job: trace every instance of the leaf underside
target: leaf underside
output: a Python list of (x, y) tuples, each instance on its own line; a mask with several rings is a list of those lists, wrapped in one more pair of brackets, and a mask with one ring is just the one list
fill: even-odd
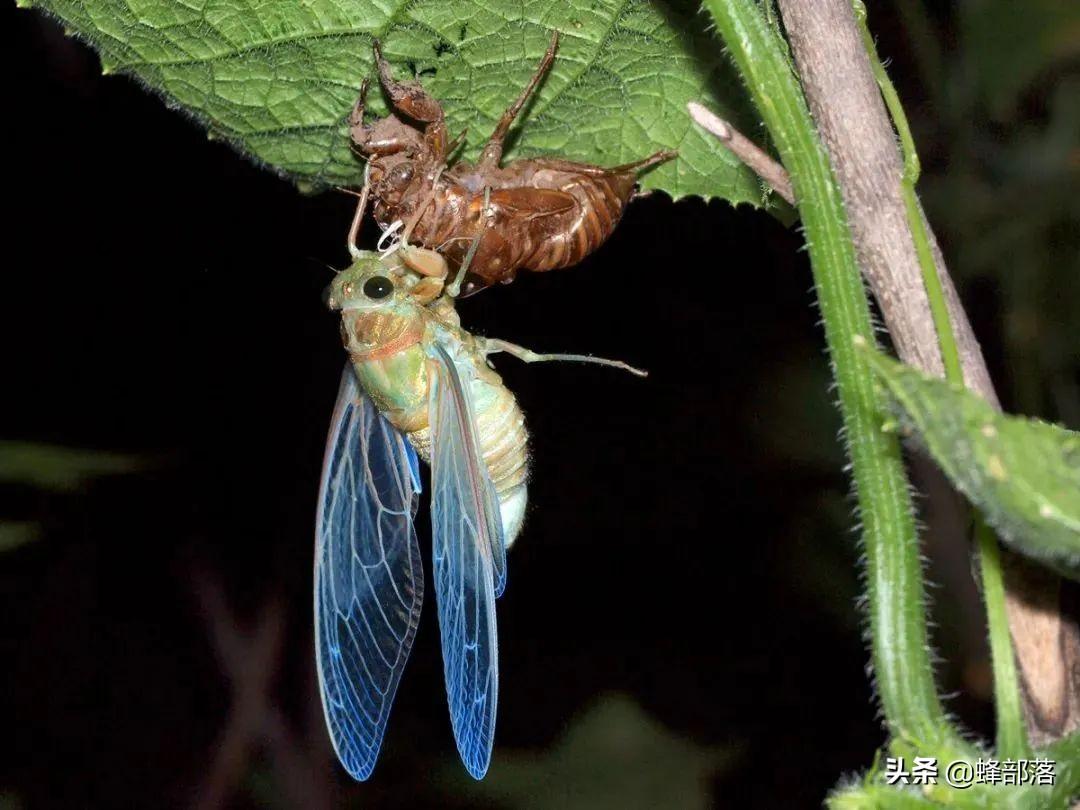
[[(751, 120), (742, 87), (691, 4), (626, 0), (531, 0), (527, 2), (452, 0), (311, 0), (303, 3), (250, 0), (22, 0), (58, 16), (70, 32), (91, 42), (100, 54), (103, 70), (133, 75), (252, 158), (287, 175), (307, 189), (361, 184), (362, 165), (350, 150), (345, 120), (354, 103), (361, 78), (373, 75), (371, 42), (379, 38), (400, 79), (417, 75), (445, 107), (451, 132), (470, 131), (464, 156), (474, 157), (500, 114), (527, 81), (545, 49), (552, 29), (562, 33), (558, 57), (535, 102), (526, 110), (507, 156), (555, 155), (607, 165), (629, 162), (663, 148), (678, 148), (681, 157), (644, 175), (643, 187), (667, 191), (675, 198), (691, 194), (761, 204), (760, 183), (719, 144), (689, 122), (685, 102), (698, 99), (745, 128)], [(386, 113), (381, 94), (371, 93), (370, 115)]]
[(1075, 579), (1080, 571), (1080, 434), (1043, 421), (1001, 414), (973, 393), (920, 373), (879, 354), (871, 354), (873, 366), (896, 406), (902, 424), (914, 431), (955, 486), (977, 506), (1003, 539), (1021, 553), (1042, 560)]

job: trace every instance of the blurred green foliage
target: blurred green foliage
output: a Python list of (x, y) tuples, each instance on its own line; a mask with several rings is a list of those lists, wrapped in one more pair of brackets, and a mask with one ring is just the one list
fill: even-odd
[[(54, 493), (74, 493), (94, 479), (106, 476), (132, 473), (146, 468), (149, 462), (141, 457), (106, 451), (80, 449), (50, 444), (8, 440), (0, 440), (0, 484), (23, 486)], [(0, 518), (0, 553), (13, 550), (39, 539), (45, 530), (40, 520), (7, 520)]]
[(79, 449), (49, 444), (4, 440), (0, 440), (0, 483), (15, 483), (58, 492), (69, 492), (77, 489), (91, 479), (104, 476), (130, 473), (145, 468), (147, 461), (140, 457), (105, 451)]
[[(1053, 0), (1017, 3), (1006, 0), (966, 0), (938, 18), (930, 18), (922, 1), (898, 0), (913, 54), (918, 61), (923, 87), (901, 89), (927, 168), (919, 189), (945, 249), (950, 268), (966, 288), (969, 312), (985, 339), (998, 332), (1003, 338), (1004, 369), (994, 369), (999, 391), (1014, 411), (1080, 425), (1080, 330), (1076, 326), (1080, 307), (1080, 163), (1080, 3)], [(989, 323), (971, 294), (973, 284), (995, 296), (1000, 323)]]
[(1007, 118), (1014, 113), (1022, 96), (1047, 72), (1070, 59), (1080, 57), (1080, 14), (1075, 3), (1059, 0), (1028, 0), (1021, 2), (1006, 0), (968, 0), (956, 5), (960, 20), (964, 53), (968, 62), (976, 103), (983, 105), (995, 118)]
[(458, 796), (465, 796), (523, 810), (652, 810), (656, 808), (679, 808), (683, 810), (703, 810), (711, 805), (711, 778), (737, 763), (736, 749), (701, 746), (671, 732), (624, 694), (607, 694), (572, 721), (563, 738), (544, 753), (511, 753), (501, 749), (493, 769), (481, 783), (466, 779), (458, 763), (447, 764), (443, 777), (448, 791)]
[(36, 540), (40, 537), (42, 530), (41, 524), (33, 521), (0, 521), (0, 553), (13, 550)]

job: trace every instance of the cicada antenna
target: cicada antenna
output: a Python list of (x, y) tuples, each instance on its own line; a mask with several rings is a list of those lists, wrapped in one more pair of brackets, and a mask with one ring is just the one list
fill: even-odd
[(311, 262), (326, 270), (335, 276), (339, 271), (338, 269), (315, 256), (308, 255), (302, 258), (304, 261)]
[(447, 163), (452, 162), (450, 159), (454, 154), (463, 144), (467, 135), (468, 128), (465, 128), (448, 144), (446, 152), (447, 158)]

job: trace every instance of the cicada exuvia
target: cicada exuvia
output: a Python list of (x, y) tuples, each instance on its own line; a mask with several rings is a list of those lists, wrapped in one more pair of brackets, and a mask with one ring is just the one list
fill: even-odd
[[(559, 37), (556, 31), (542, 60), (526, 86), (503, 114), (475, 163), (450, 160), (461, 140), (450, 142), (442, 105), (417, 82), (396, 81), (376, 41), (373, 48), (381, 85), (392, 105), (391, 114), (369, 125), (363, 121), (368, 84), (365, 80), (349, 123), (354, 147), (368, 160), (377, 221), (385, 228), (396, 222), (404, 223), (407, 237), (421, 246), (442, 251), (457, 275), (454, 283), (467, 294), (497, 282), (510, 282), (520, 268), (543, 271), (575, 265), (599, 247), (612, 233), (634, 192), (639, 172), (676, 157), (674, 150), (662, 150), (643, 159), (611, 168), (553, 157), (521, 158), (502, 165), (503, 146), (510, 128), (554, 62)], [(468, 264), (468, 280), (462, 267), (468, 246), (473, 239), (480, 240)]]

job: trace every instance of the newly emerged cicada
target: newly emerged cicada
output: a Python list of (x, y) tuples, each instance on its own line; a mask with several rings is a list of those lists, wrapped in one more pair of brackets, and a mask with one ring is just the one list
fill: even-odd
[(552, 158), (520, 159), (501, 166), (504, 142), (511, 125), (554, 62), (558, 39), (556, 31), (544, 56), (527, 86), (502, 116), (475, 164), (462, 161), (446, 165), (461, 140), (449, 141), (442, 105), (417, 82), (396, 82), (376, 40), (374, 50), (379, 77), (394, 111), (369, 126), (363, 122), (368, 82), (364, 81), (356, 107), (350, 118), (352, 140), (357, 150), (367, 159), (376, 219), (384, 229), (402, 222), (406, 239), (441, 252), (457, 271), (473, 239), (480, 238), (463, 285), (460, 270), (454, 282), (466, 295), (496, 282), (510, 282), (520, 268), (541, 271), (572, 266), (599, 247), (611, 235), (635, 189), (638, 172), (673, 158), (677, 153), (667, 149), (635, 162), (610, 168)]
[[(361, 204), (349, 242), (354, 261), (332, 281), (328, 305), (341, 313), (342, 336), (348, 355), (329, 432), (319, 498), (316, 531), (315, 606), (317, 664), (326, 722), (338, 757), (352, 776), (363, 781), (373, 772), (392, 701), (416, 631), (424, 587), (414, 519), (421, 490), (418, 457), (430, 465), (433, 562), (447, 695), (456, 744), (469, 773), (479, 780), (486, 772), (491, 755), (498, 691), (495, 601), (506, 584), (506, 550), (520, 532), (525, 514), (529, 461), (525, 420), (515, 399), (486, 359), (495, 352), (509, 352), (526, 361), (578, 360), (630, 368), (621, 363), (577, 355), (539, 355), (507, 342), (473, 336), (461, 327), (451, 296), (442, 294), (441, 274), (429, 272), (442, 258), (419, 248), (385, 254), (355, 250), (352, 237), (363, 209)], [(427, 274), (413, 272), (417, 260), (423, 260)]]

